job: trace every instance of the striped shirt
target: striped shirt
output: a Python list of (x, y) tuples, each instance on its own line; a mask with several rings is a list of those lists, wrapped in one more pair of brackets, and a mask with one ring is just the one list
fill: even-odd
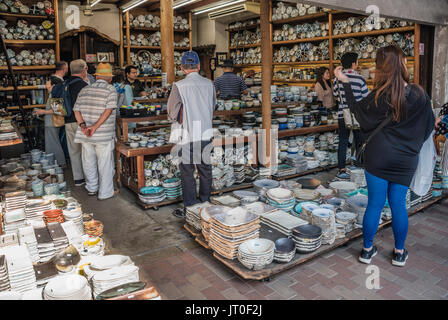
[(246, 90), (247, 86), (244, 80), (240, 77), (236, 75), (232, 72), (225, 72), (222, 76), (217, 78), (214, 83), (216, 91), (220, 93), (220, 99), (229, 99), (241, 96), (241, 92)]
[(76, 143), (88, 142), (91, 143), (106, 143), (115, 138), (115, 123), (117, 104), (117, 92), (113, 85), (108, 84), (105, 80), (98, 80), (90, 85), (83, 88), (80, 92), (73, 110), (81, 112), (84, 121), (87, 127), (94, 125), (99, 119), (106, 109), (113, 109), (112, 113), (108, 118), (96, 131), (91, 137), (87, 137), (82, 133), (81, 128), (78, 128), (76, 133), (75, 140)]
[[(355, 98), (357, 102), (368, 96), (368, 90), (366, 80), (360, 75), (355, 71), (351, 69), (342, 70), (348, 77), (351, 84), (352, 90)], [(338, 116), (339, 119), (343, 119), (343, 109), (348, 107), (346, 100), (345, 93), (342, 83), (336, 78), (334, 79), (333, 94), (339, 103)], [(338, 86), (339, 87), (342, 99), (341, 103), (338, 90)]]

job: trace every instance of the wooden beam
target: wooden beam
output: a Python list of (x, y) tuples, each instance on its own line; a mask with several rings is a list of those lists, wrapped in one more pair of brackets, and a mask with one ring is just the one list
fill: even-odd
[(266, 133), (264, 142), (262, 145), (267, 149), (263, 153), (265, 159), (261, 159), (266, 167), (270, 167), (271, 163), (271, 100), (270, 89), (272, 77), (273, 67), (272, 61), (273, 59), (271, 34), (270, 29), (270, 1), (264, 0), (266, 1), (260, 1), (260, 20), (261, 38), (262, 70), (262, 127)]
[(182, 13), (191, 11), (197, 8), (211, 4), (215, 2), (217, 2), (217, 0), (200, 0), (202, 1), (195, 2), (190, 5), (183, 6), (176, 10), (176, 13)]
[(162, 72), (166, 74), (166, 83), (170, 84), (174, 83), (175, 79), (174, 49), (174, 18), (172, 0), (161, 0), (160, 2), (161, 6), (160, 10), (161, 24), (161, 43), (162, 65)]

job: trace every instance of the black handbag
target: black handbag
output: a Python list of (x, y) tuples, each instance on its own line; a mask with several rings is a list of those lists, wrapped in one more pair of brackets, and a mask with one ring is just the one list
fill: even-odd
[(357, 152), (356, 155), (357, 166), (364, 166), (365, 156), (365, 149), (367, 145), (371, 140), (374, 136), (375, 136), (392, 120), (391, 116), (387, 116), (386, 119), (381, 122), (381, 123), (368, 138), (362, 145)]

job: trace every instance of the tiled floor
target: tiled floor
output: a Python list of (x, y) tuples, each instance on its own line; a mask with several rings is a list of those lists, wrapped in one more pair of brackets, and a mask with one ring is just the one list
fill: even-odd
[(95, 218), (103, 221), (106, 241), (111, 253), (128, 254), (140, 268), (141, 279), (153, 283), (165, 299), (191, 299), (195, 300), (210, 299), (251, 299), (396, 299), (448, 299), (448, 199), (410, 217), (409, 230), (406, 245), (409, 252), (409, 260), (404, 268), (391, 266), (391, 254), (393, 247), (393, 232), (390, 226), (380, 231), (374, 240), (380, 252), (371, 262), (379, 268), (379, 289), (367, 289), (366, 282), (371, 274), (367, 273), (367, 265), (359, 263), (357, 259), (362, 243), (362, 239), (357, 239), (324, 255), (277, 275), (270, 282), (251, 281), (243, 280), (213, 257), (210, 252), (199, 245), (193, 239), (183, 228), (183, 221), (172, 216), (170, 212), (174, 206), (162, 208), (158, 211), (143, 211), (135, 203), (135, 195), (122, 187), (119, 196), (113, 199), (99, 202), (91, 197), (87, 197), (84, 190), (78, 188), (72, 193), (82, 201), (84, 212), (94, 212)]

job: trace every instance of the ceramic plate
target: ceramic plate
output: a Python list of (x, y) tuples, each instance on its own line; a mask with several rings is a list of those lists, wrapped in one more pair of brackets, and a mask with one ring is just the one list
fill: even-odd
[(247, 254), (260, 255), (268, 253), (274, 250), (275, 246), (274, 242), (270, 240), (261, 238), (257, 238), (259, 239), (254, 239), (248, 240), (243, 243), (239, 246), (239, 250)]

